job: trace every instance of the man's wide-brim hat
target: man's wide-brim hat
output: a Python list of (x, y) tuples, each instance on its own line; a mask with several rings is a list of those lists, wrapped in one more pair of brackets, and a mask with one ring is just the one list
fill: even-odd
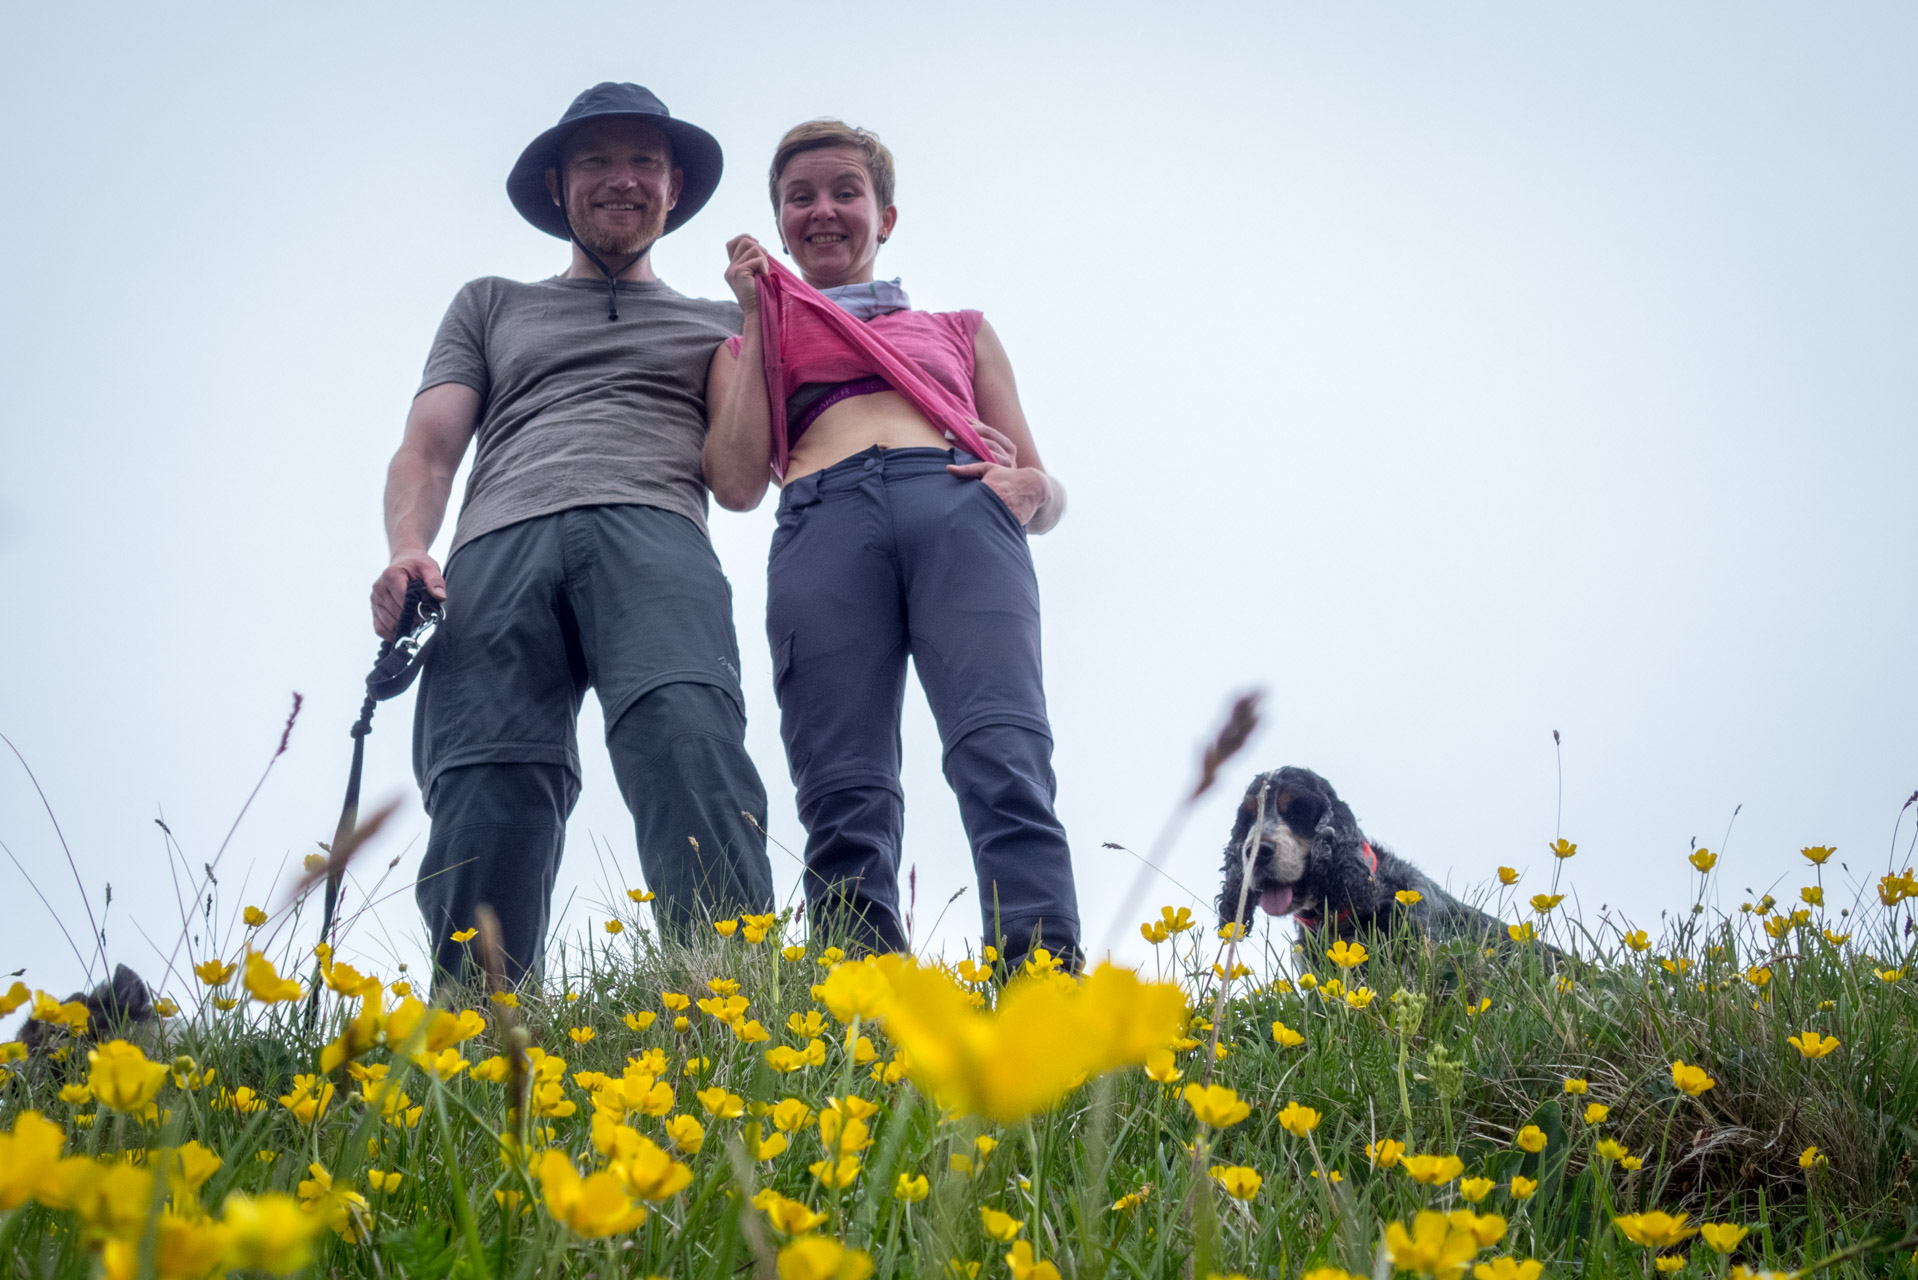
[(685, 121), (673, 118), (665, 105), (647, 89), (636, 84), (604, 82), (579, 94), (555, 126), (540, 134), (522, 153), (507, 179), (507, 192), (515, 208), (534, 226), (560, 239), (572, 239), (563, 209), (552, 200), (545, 182), (545, 171), (558, 168), (565, 142), (574, 130), (591, 121), (610, 118), (640, 119), (660, 129), (672, 144), (675, 166), (684, 172), (680, 197), (666, 218), (664, 230), (671, 233), (697, 213), (715, 192), (724, 166), (721, 145), (710, 134)]

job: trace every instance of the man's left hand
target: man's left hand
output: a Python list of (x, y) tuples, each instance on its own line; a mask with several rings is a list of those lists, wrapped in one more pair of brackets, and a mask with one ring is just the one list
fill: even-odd
[(1022, 526), (1029, 523), (1048, 497), (1049, 491), (1044, 472), (1034, 468), (1014, 468), (986, 462), (948, 465), (947, 471), (955, 476), (978, 479), (987, 485), (1008, 508)]

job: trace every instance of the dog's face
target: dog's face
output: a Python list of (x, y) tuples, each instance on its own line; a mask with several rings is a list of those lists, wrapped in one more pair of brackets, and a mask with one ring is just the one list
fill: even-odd
[[(1289, 766), (1255, 778), (1247, 789), (1227, 851), (1227, 896), (1236, 897), (1239, 888), (1235, 871), (1243, 864), (1248, 848), (1256, 845), (1244, 890), (1246, 899), (1273, 916), (1322, 910), (1335, 877), (1331, 875), (1342, 847), (1363, 839), (1351, 814), (1327, 781), (1308, 769)], [(1221, 900), (1221, 918), (1230, 918), (1236, 910), (1237, 902)]]

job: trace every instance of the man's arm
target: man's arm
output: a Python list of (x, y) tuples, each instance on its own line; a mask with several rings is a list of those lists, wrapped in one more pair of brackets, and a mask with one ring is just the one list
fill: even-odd
[(425, 389), (413, 400), (401, 444), (389, 466), (384, 502), (390, 562), (372, 587), (372, 607), (375, 630), (384, 640), (396, 638), (408, 578), (422, 578), (435, 599), (447, 598), (443, 574), (427, 552), (443, 521), (452, 482), (477, 425), (481, 407), (480, 392), (463, 384), (448, 382)]

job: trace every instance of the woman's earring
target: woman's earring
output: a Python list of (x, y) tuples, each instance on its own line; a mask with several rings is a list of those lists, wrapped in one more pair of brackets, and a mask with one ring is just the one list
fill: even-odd
[(885, 234), (881, 234), (877, 237), (878, 243), (882, 244), (886, 243), (889, 237)]

